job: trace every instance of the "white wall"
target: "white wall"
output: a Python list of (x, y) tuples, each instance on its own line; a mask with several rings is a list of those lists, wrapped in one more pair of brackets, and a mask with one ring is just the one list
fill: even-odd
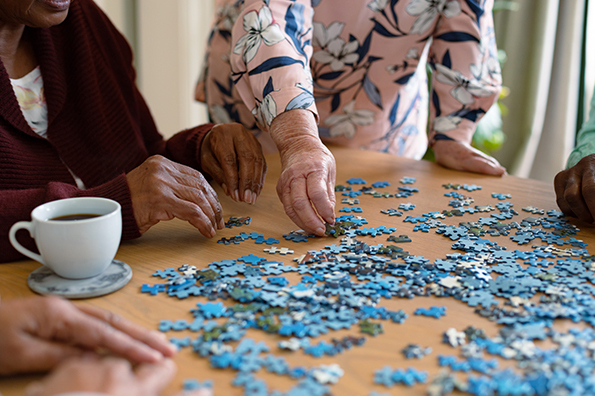
[(169, 136), (181, 130), (207, 121), (205, 106), (194, 101), (194, 88), (199, 72), (205, 49), (206, 40), (213, 14), (213, 0), (135, 0), (96, 0), (133, 45), (136, 56), (136, 64), (138, 75), (137, 83), (151, 110), (159, 129), (164, 136)]

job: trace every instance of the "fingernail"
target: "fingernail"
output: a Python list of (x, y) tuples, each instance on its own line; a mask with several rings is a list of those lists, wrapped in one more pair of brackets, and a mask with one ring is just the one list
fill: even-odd
[(251, 193), (252, 195), (252, 199), (251, 203), (254, 204), (256, 203), (258, 196), (256, 192), (252, 191)]
[(251, 194), (249, 190), (246, 190), (244, 193), (244, 202), (246, 202), (250, 203), (251, 201)]
[(226, 195), (229, 195), (229, 192), (225, 183), (222, 183), (221, 186), (224, 191)]
[(239, 195), (239, 191), (236, 189), (233, 194), (233, 198), (235, 201), (239, 201), (240, 200)]
[(211, 227), (210, 233), (210, 237), (214, 237), (216, 235), (216, 231), (214, 227)]
[(318, 236), (323, 235), (324, 235), (325, 231), (325, 228), (320, 227), (315, 230), (315, 234), (320, 235)]

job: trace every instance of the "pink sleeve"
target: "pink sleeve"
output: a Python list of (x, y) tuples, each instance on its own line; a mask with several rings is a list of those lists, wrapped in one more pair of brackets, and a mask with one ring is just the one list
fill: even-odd
[(487, 0), (472, 3), (461, 0), (449, 2), (452, 10), (443, 12), (433, 35), (433, 42), (430, 49), (430, 63), (435, 66), (432, 78), (432, 89), (430, 101), (430, 140), (435, 133), (442, 133), (458, 140), (470, 143), (477, 123), (497, 99), (501, 88), (501, 77), (494, 32), (494, 26), (492, 14), (493, 0)]
[(242, 10), (233, 28), (231, 59), (232, 78), (243, 101), (255, 116), (261, 128), (267, 130), (274, 118), (285, 111), (293, 109), (308, 109), (317, 116), (309, 63), (312, 53), (312, 19), (313, 11), (310, 0), (270, 0), (268, 6), (263, 0), (246, 0)]

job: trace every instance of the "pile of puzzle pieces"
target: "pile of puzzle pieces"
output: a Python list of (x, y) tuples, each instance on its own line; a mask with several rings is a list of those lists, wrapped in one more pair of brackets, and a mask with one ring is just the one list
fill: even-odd
[[(156, 271), (153, 275), (162, 279), (160, 283), (143, 285), (141, 291), (152, 295), (165, 294), (176, 299), (203, 297), (210, 302), (198, 302), (189, 319), (165, 320), (158, 325), (163, 332), (187, 330), (198, 333), (195, 337), (171, 338), (180, 347), (190, 347), (198, 355), (209, 360), (213, 368), (237, 371), (233, 384), (242, 387), (245, 395), (325, 395), (344, 373), (339, 366), (291, 367), (283, 357), (269, 352), (269, 347), (245, 337), (246, 329), (257, 329), (286, 337), (277, 348), (318, 357), (335, 355), (364, 344), (365, 338), (352, 336), (327, 342), (313, 342), (312, 338), (341, 329), (350, 329), (381, 338), (383, 320), (402, 324), (408, 317), (402, 310), (392, 311), (382, 306), (382, 299), (403, 298), (420, 298), (420, 306), (414, 313), (439, 318), (447, 314), (445, 307), (424, 305), (423, 296), (432, 296), (457, 299), (475, 309), (476, 314), (501, 325), (499, 336), (490, 338), (482, 331), (470, 326), (462, 330), (452, 328), (443, 334), (443, 341), (460, 352), (460, 356), (440, 355), (434, 358), (447, 370), (432, 378), (414, 368), (378, 368), (370, 384), (379, 383), (389, 387), (427, 382), (429, 395), (444, 395), (456, 390), (475, 395), (572, 395), (595, 394), (595, 332), (590, 326), (595, 325), (595, 265), (583, 242), (575, 238), (579, 230), (568, 222), (559, 211), (524, 207), (525, 217), (515, 210), (508, 194), (492, 194), (495, 204), (473, 205), (475, 199), (465, 195), (482, 188), (474, 185), (444, 184), (449, 209), (412, 216), (402, 220), (415, 224), (414, 231), (428, 232), (432, 230), (451, 241), (453, 251), (433, 261), (410, 253), (392, 243), (412, 241), (412, 236), (394, 236), (395, 227), (364, 227), (368, 222), (364, 217), (347, 214), (338, 217), (335, 225), (327, 225), (327, 233), (338, 241), (320, 250), (309, 250), (289, 263), (252, 254), (213, 262), (205, 270), (188, 265)], [(375, 182), (368, 188), (364, 179), (349, 179), (346, 186), (337, 186), (336, 191), (346, 197), (343, 202), (349, 205), (359, 204), (365, 194), (374, 198), (407, 197), (420, 192), (412, 187), (400, 187), (396, 194), (380, 193), (376, 189), (390, 187), (389, 182)], [(284, 393), (268, 389), (266, 383), (254, 375), (261, 370), (290, 377), (298, 381), (292, 389)], [(583, 326), (562, 333), (553, 329), (554, 321), (568, 319)], [(313, 236), (301, 232), (292, 232), (282, 236), (297, 247)], [(461, 219), (467, 213), (486, 214), (478, 220), (448, 225), (440, 221), (449, 218)], [(500, 369), (497, 361), (489, 356), (516, 361), (516, 369)], [(497, 243), (497, 237), (508, 238), (518, 244), (519, 249), (509, 250)], [(412, 345), (405, 353), (420, 358), (432, 352)], [(250, 239), (267, 241), (262, 234), (236, 234), (238, 243)], [(284, 277), (284, 273), (299, 273), (302, 281), (293, 285)], [(397, 208), (407, 212), (417, 210), (413, 203), (402, 203)], [(290, 248), (267, 248), (268, 253), (289, 253)], [(534, 343), (546, 339), (554, 347), (542, 348)], [(415, 184), (415, 178), (402, 178), (401, 184)], [(398, 211), (392, 207), (382, 211), (392, 217)], [(456, 377), (456, 372), (470, 373), (464, 381)], [(366, 243), (371, 242), (383, 237), (390, 243)]]

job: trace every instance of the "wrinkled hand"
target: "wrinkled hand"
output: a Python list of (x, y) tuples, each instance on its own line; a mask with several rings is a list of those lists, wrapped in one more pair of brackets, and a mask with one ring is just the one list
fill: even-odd
[(217, 183), (221, 185), (225, 193), (236, 201), (242, 201), (253, 204), (259, 195), (263, 186), (267, 168), (261, 145), (253, 134), (245, 129), (242, 125), (235, 123), (233, 124), (220, 124), (213, 127), (203, 140), (200, 151), (200, 161), (202, 169), (211, 176)]
[(335, 218), (334, 214), (335, 200), (334, 188), (336, 176), (336, 167), (335, 160), (332, 154), (319, 138), (316, 120), (312, 112), (301, 109), (294, 109), (279, 115), (273, 120), (269, 132), (279, 150), (282, 167), (282, 171), (277, 184), (277, 193), (289, 218), (297, 225), (305, 231), (321, 236), (325, 233), (325, 221), (334, 225)]
[(441, 140), (437, 140), (433, 147), (437, 163), (447, 168), (458, 170), (497, 176), (501, 176), (506, 173), (506, 169), (500, 165), (498, 161), (494, 158), (489, 156), (465, 143), (459, 141)]
[(145, 232), (154, 225), (163, 220), (170, 220), (175, 217), (187, 221), (195, 227), (205, 236), (210, 238), (216, 235), (216, 229), (222, 229), (224, 225), (222, 210), (216, 193), (201, 173), (189, 167), (171, 161), (158, 155), (147, 158), (140, 166), (127, 173), (127, 181), (129, 186), (135, 218), (141, 234)]
[[(154, 364), (141, 364), (134, 369), (127, 360), (111, 357), (101, 357), (90, 355), (71, 359), (58, 367), (48, 376), (42, 380), (31, 385), (26, 390), (25, 396), (47, 396), (72, 392), (86, 392), (103, 393), (115, 396), (157, 396), (168, 384), (172, 379), (176, 371), (176, 366), (172, 360), (166, 359)], [(211, 392), (204, 390), (184, 394), (187, 396), (209, 396)]]
[(0, 304), (0, 374), (5, 375), (19, 373), (47, 371), (66, 359), (101, 348), (112, 352), (135, 362), (154, 363), (163, 360), (164, 356), (172, 356), (176, 350), (160, 333), (147, 330), (114, 314), (93, 307), (76, 306), (69, 302), (55, 297), (33, 297), (28, 299), (4, 301)]
[(297, 225), (307, 232), (322, 236), (325, 232), (325, 226), (324, 221), (333, 224), (334, 220), (335, 195), (334, 191), (336, 172), (335, 160), (331, 152), (320, 142), (313, 141), (305, 137), (304, 141), (294, 140), (291, 148), (281, 154), (282, 172), (277, 184), (277, 193), (289, 218)]
[(557, 203), (562, 212), (570, 216), (576, 217), (588, 223), (593, 223), (595, 218), (595, 153), (583, 158), (572, 168), (559, 172), (555, 177), (554, 181)]

